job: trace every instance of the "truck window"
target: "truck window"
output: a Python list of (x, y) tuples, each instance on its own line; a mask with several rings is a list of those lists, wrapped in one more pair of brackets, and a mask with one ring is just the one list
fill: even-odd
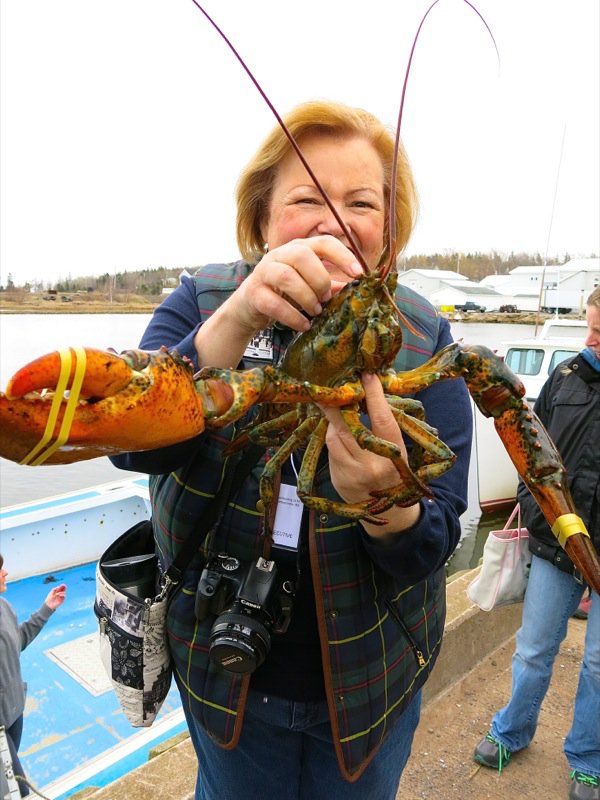
[(569, 350), (565, 349), (563, 350), (556, 350), (553, 354), (549, 365), (548, 372), (551, 373), (556, 366), (561, 363), (567, 359), (572, 357), (577, 354), (580, 350)]
[(538, 375), (540, 371), (543, 359), (543, 350), (540, 350), (532, 348), (528, 349), (518, 348), (509, 348), (504, 359), (506, 363), (512, 371), (521, 375)]

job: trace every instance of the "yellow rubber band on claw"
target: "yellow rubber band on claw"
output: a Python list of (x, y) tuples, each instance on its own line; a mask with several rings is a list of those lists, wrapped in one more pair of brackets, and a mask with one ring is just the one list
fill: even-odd
[[(60, 447), (68, 441), (69, 436), (80, 394), (86, 368), (86, 354), (83, 348), (64, 350), (59, 353), (61, 364), (59, 377), (44, 433), (41, 439), (20, 463), (24, 465), (38, 466), (42, 464)], [(75, 357), (75, 371), (74, 376), (60, 429), (56, 440), (52, 443), (52, 436), (68, 384), (73, 356)]]
[(557, 519), (552, 527), (552, 531), (557, 538), (563, 550), (567, 541), (572, 535), (579, 534), (589, 537), (589, 534), (581, 518), (575, 514), (564, 514), (557, 518)]

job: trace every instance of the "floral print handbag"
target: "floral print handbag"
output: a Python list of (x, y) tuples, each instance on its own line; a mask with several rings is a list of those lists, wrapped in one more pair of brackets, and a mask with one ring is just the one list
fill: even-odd
[(98, 563), (96, 571), (96, 599), (94, 609), (99, 622), (101, 659), (126, 717), (134, 727), (148, 727), (153, 723), (170, 688), (172, 676), (171, 656), (168, 646), (165, 626), (170, 582), (162, 582), (155, 553), (151, 520), (146, 520), (131, 528), (110, 545)]

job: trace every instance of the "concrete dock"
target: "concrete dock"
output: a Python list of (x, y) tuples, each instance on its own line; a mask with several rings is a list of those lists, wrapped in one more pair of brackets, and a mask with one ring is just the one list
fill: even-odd
[[(401, 782), (397, 800), (523, 800), (531, 799), (566, 800), (569, 787), (568, 766), (562, 750), (563, 739), (570, 725), (586, 626), (585, 621), (572, 619), (555, 667), (552, 682), (543, 707), (536, 737), (528, 749), (515, 756), (502, 774), (473, 763), (473, 748), (486, 733), (493, 713), (509, 699), (511, 684), (510, 662), (514, 648), (514, 636), (520, 621), (521, 605), (510, 606), (488, 613), (482, 612), (471, 604), (465, 594), (466, 586), (474, 576), (474, 571), (458, 577), (448, 585), (448, 614), (444, 644), (440, 658), (424, 692), (424, 705), (411, 756)], [(112, 784), (97, 790), (88, 790), (72, 796), (71, 800), (163, 800), (193, 800), (196, 762), (189, 738), (184, 735), (168, 743), (145, 764)]]

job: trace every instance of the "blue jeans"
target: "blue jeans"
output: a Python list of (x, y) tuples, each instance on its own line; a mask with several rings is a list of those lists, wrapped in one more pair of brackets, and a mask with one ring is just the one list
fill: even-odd
[[(491, 727), (491, 734), (513, 753), (530, 744), (536, 730), (540, 709), (551, 679), (553, 665), (560, 646), (566, 635), (568, 622), (577, 608), (585, 588), (571, 576), (559, 570), (549, 562), (533, 556), (523, 610), (522, 623), (516, 637), (516, 648), (512, 663), (512, 694), (508, 705), (495, 714)], [(571, 768), (600, 778), (600, 598), (593, 592), (586, 630), (584, 653), (575, 701), (572, 725), (564, 743), (564, 752)]]
[(240, 741), (236, 748), (227, 751), (216, 745), (192, 716), (186, 712), (191, 737), (199, 762), (195, 800), (309, 800), (364, 800), (371, 797), (380, 800), (395, 800), (401, 775), (409, 756), (413, 738), (420, 716), (421, 694), (420, 690), (389, 734), (361, 777), (354, 783), (347, 782), (340, 773), (333, 746), (327, 704), (323, 702), (314, 703), (294, 702), (250, 691)]
[[(22, 736), (23, 724), (23, 714), (6, 730), (7, 741), (12, 762), (13, 770), (15, 776), (25, 777), (25, 772), (21, 763), (17, 752), (20, 746)], [(30, 792), (29, 787), (22, 781), (17, 781), (21, 797), (29, 796)]]

